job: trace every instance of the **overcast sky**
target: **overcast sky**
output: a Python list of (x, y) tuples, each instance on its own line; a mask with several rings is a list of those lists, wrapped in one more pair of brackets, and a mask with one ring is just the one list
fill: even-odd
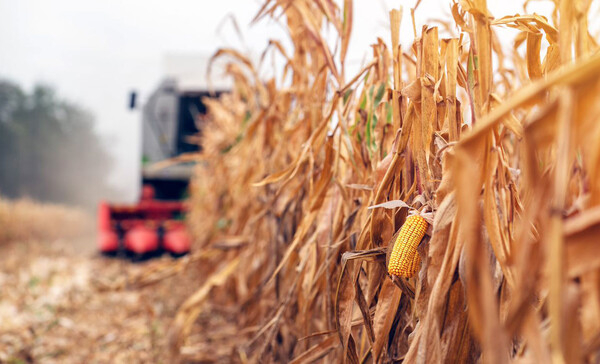
[[(162, 60), (167, 53), (186, 52), (212, 54), (218, 47), (230, 46), (242, 49), (246, 47), (256, 55), (262, 51), (270, 38), (285, 39), (282, 28), (274, 22), (267, 20), (250, 27), (250, 21), (259, 9), (259, 2), (252, 0), (171, 0), (167, 1), (149, 0), (0, 0), (0, 77), (11, 79), (28, 88), (38, 81), (54, 86), (62, 97), (74, 101), (90, 110), (96, 117), (98, 129), (118, 162), (111, 180), (127, 191), (130, 199), (134, 199), (138, 189), (140, 150), (140, 113), (127, 111), (127, 98), (130, 90), (137, 89), (143, 98), (157, 85), (163, 76)], [(409, 9), (416, 1), (354, 0), (355, 8), (353, 33), (348, 58), (357, 68), (370, 52), (370, 45), (379, 36), (389, 43), (388, 12), (392, 7), (404, 6), (401, 39), (406, 46), (413, 38)], [(450, 0), (423, 0), (416, 14), (418, 30), (428, 18), (449, 18)], [(519, 0), (489, 1), (492, 12), (497, 16), (522, 12)], [(245, 44), (241, 44), (227, 15), (233, 15), (242, 29)]]

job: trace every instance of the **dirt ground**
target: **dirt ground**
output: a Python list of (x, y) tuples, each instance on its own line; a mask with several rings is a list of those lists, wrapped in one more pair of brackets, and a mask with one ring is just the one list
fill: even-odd
[(107, 289), (107, 284), (123, 282), (129, 277), (139, 275), (155, 266), (171, 264), (173, 258), (166, 256), (137, 264), (123, 259), (101, 257), (95, 250), (94, 239), (89, 238), (47, 242), (15, 242), (0, 246), (0, 363), (168, 363), (167, 336), (170, 323), (181, 303), (197, 286), (193, 272), (186, 272), (144, 288)]

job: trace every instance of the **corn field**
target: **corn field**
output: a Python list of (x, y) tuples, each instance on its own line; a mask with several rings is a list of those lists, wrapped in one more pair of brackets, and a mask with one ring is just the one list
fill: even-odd
[(38, 241), (77, 238), (85, 235), (94, 226), (90, 221), (90, 217), (84, 210), (57, 204), (46, 203), (42, 204), (29, 199), (11, 200), (0, 197), (0, 246), (16, 241)]
[[(346, 55), (351, 39), (353, 22), (360, 22), (360, 14), (353, 13), (352, 0), (265, 0), (255, 22), (272, 18), (284, 23), (290, 46), (272, 38), (259, 63), (236, 49), (220, 49), (214, 57), (229, 57), (227, 70), (236, 82), (233, 91), (207, 102), (211, 117), (203, 130), (201, 151), (192, 187), (190, 224), (197, 242), (195, 262), (204, 279), (179, 310), (169, 335), (171, 354), (179, 360), (211, 360), (221, 362), (362, 363), (517, 362), (540, 363), (576, 363), (600, 361), (600, 244), (600, 52), (588, 25), (597, 17), (590, 0), (553, 0), (554, 10), (549, 18), (528, 12), (526, 0), (523, 15), (496, 17), (487, 10), (486, 0), (463, 0), (447, 4), (453, 18), (416, 28), (413, 9), (396, 9), (389, 12), (390, 39), (373, 39), (371, 56), (357, 74), (348, 74)], [(416, 252), (420, 263), (411, 279), (388, 274), (387, 262), (400, 229), (409, 215), (421, 215), (429, 227)], [(268, 54), (283, 60), (284, 66), (269, 79), (258, 77)], [(414, 43), (400, 45), (399, 23), (413, 20)]]

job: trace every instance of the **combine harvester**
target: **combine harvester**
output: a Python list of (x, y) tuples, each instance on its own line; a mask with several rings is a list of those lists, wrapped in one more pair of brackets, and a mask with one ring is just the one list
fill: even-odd
[[(182, 65), (188, 65), (187, 69), (196, 69), (207, 58), (184, 57), (179, 56), (167, 58), (167, 68), (179, 70), (172, 71), (147, 100), (142, 110), (142, 141), (141, 198), (136, 204), (113, 204), (103, 201), (98, 204), (98, 247), (103, 254), (110, 255), (125, 254), (135, 260), (140, 260), (168, 252), (174, 256), (182, 256), (190, 251), (191, 241), (185, 223), (186, 206), (184, 202), (193, 169), (193, 163), (171, 163), (167, 162), (188, 153), (197, 152), (200, 148), (198, 142), (193, 140), (198, 136), (207, 109), (201, 100), (206, 97), (217, 97), (221, 92), (209, 92), (205, 81), (198, 82)], [(136, 108), (136, 94), (131, 93), (130, 109)], [(167, 166), (159, 169), (161, 162)]]

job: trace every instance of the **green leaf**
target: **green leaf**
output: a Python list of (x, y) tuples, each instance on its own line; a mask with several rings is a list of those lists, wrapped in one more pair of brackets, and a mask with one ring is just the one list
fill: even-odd
[(380, 103), (385, 93), (386, 87), (386, 86), (383, 82), (379, 87), (377, 91), (377, 93), (375, 97), (374, 106), (375, 107)]
[(473, 52), (474, 51), (470, 50), (468, 58), (467, 71), (467, 80), (469, 91), (470, 94), (473, 95), (474, 83), (475, 83), (474, 76), (474, 67)]
[(355, 90), (351, 89), (348, 89), (344, 94), (343, 99), (343, 103), (346, 104), (349, 98), (353, 92)]
[(360, 109), (363, 110), (365, 109), (367, 100), (366, 95), (364, 96), (363, 97), (359, 106)]

